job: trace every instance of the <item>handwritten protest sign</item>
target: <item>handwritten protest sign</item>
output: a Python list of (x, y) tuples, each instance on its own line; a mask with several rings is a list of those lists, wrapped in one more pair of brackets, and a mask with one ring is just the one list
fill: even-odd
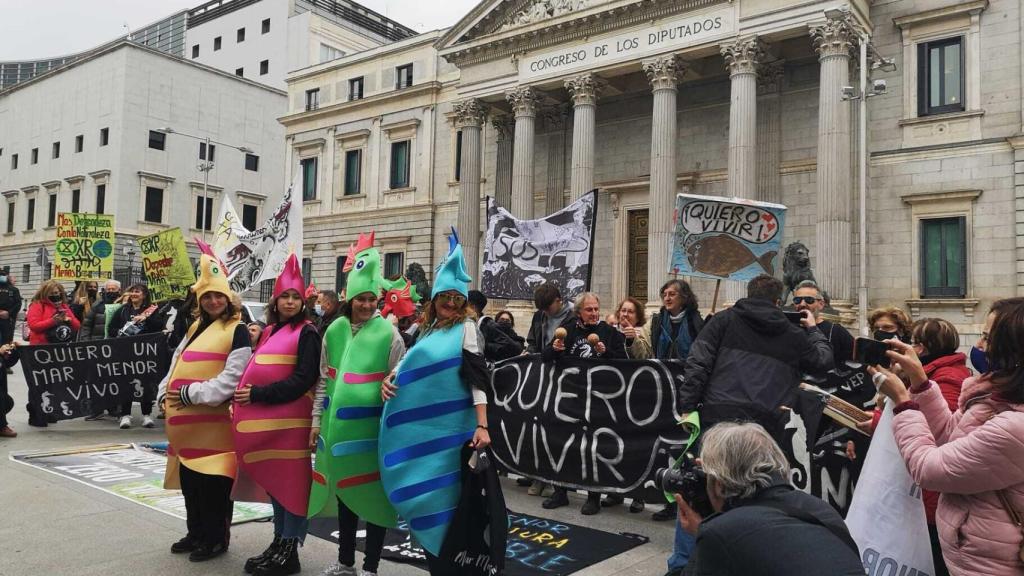
[(113, 274), (114, 230), (114, 216), (109, 214), (59, 213), (57, 217), (57, 236), (55, 248), (54, 268), (52, 278), (58, 280), (70, 280), (111, 279)]
[(193, 267), (189, 259), (184, 239), (179, 228), (174, 228), (162, 232), (141, 238), (139, 243), (142, 256), (143, 270), (147, 278), (152, 300), (157, 302), (188, 295), (188, 289), (196, 280)]
[(676, 201), (675, 228), (672, 244), (672, 255), (669, 272), (673, 274), (728, 280), (747, 281), (761, 274), (775, 275), (781, 250), (786, 206), (741, 199), (679, 194)]

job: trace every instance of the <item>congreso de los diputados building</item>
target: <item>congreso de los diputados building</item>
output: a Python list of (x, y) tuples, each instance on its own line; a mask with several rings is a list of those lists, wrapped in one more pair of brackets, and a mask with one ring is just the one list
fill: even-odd
[[(606, 312), (627, 294), (654, 305), (667, 274), (675, 195), (681, 193), (749, 198), (786, 205), (785, 244), (800, 241), (809, 249), (814, 273), (838, 313), (854, 327), (860, 306), (900, 305), (916, 316), (941, 316), (953, 321), (967, 343), (977, 335), (994, 298), (1024, 294), (1024, 118), (1022, 41), (1024, 11), (1019, 0), (482, 0), (449, 29), (429, 32), (287, 74), (289, 110), (280, 120), (286, 129), (287, 177), (301, 182), (304, 205), (304, 263), (318, 287), (334, 287), (343, 279), (340, 264), (360, 231), (375, 230), (390, 275), (417, 261), (429, 273), (447, 250), (446, 232), (455, 225), (478, 277), (487, 195), (521, 218), (545, 217), (596, 187), (598, 194), (591, 289), (600, 295)], [(693, 283), (704, 310), (710, 307), (715, 282), (696, 278)], [(741, 286), (728, 285), (719, 301), (742, 297)]]

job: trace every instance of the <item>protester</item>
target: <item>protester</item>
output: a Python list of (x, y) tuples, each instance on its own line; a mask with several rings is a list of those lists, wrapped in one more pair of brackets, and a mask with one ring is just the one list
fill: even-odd
[(556, 285), (549, 283), (539, 285), (534, 293), (534, 303), (537, 310), (533, 316), (526, 340), (528, 353), (539, 353), (550, 344), (554, 337), (555, 330), (560, 327), (567, 328), (575, 322), (573, 315), (573, 304), (563, 301), (561, 293)]
[(910, 343), (912, 322), (908, 314), (900, 308), (890, 306), (872, 310), (869, 314), (868, 323), (875, 339), (881, 341), (895, 338), (905, 343)]
[(258, 502), (269, 500), (273, 508), (273, 541), (264, 552), (245, 561), (245, 572), (259, 576), (286, 576), (302, 571), (297, 549), (303, 544), (308, 528), (307, 517), (312, 465), (307, 448), (311, 431), (312, 391), (319, 376), (321, 338), (314, 325), (306, 318), (303, 294), (304, 284), (298, 259), (292, 254), (277, 277), (267, 312), (267, 326), (244, 371), (234, 395), (233, 411), (234, 437), (238, 470), (233, 492), (236, 500)]
[(319, 292), (315, 285), (311, 282), (304, 292), (305, 304), (305, 313), (311, 317), (314, 315), (314, 310), (319, 298)]
[(107, 325), (107, 307), (112, 305), (121, 294), (121, 285), (119, 281), (111, 279), (104, 282), (102, 294), (99, 295), (86, 313), (83, 320), (79, 340), (83, 341), (105, 339), (108, 335), (106, 331)]
[(821, 499), (794, 489), (789, 482), (790, 467), (783, 452), (762, 426), (752, 423), (722, 423), (705, 433), (700, 453), (702, 467), (706, 476), (706, 491), (715, 514), (702, 519), (679, 494), (675, 495), (679, 510), (679, 526), (688, 533), (696, 536), (696, 545), (692, 558), (685, 568), (674, 568), (668, 573), (698, 576), (746, 576), (752, 574), (763, 576), (819, 575), (848, 576), (865, 574), (857, 547), (839, 514)]
[(318, 331), (323, 334), (333, 321), (341, 315), (341, 304), (337, 293), (331, 289), (319, 292), (314, 308), (315, 316), (316, 314), (315, 324)]
[[(556, 338), (543, 350), (542, 357), (547, 361), (552, 361), (566, 354), (580, 358), (609, 359), (624, 359), (628, 357), (623, 334), (603, 321), (600, 311), (600, 302), (597, 294), (586, 292), (578, 297), (574, 306), (577, 318), (568, 328), (565, 338)], [(566, 487), (556, 487), (553, 494), (541, 504), (544, 509), (553, 509), (569, 505)], [(589, 491), (587, 499), (580, 511), (585, 515), (594, 515), (601, 511), (601, 493)], [(613, 497), (609, 505), (615, 505), (622, 501)]]
[(949, 572), (955, 576), (979, 574), (1020, 574), (1022, 570), (1022, 529), (1015, 521), (1024, 511), (1024, 442), (1024, 320), (1024, 298), (1009, 298), (993, 303), (976, 348), (984, 355), (982, 375), (964, 380), (956, 412), (951, 412), (941, 389), (928, 375), (912, 345), (890, 340), (889, 357), (910, 381), (909, 390), (895, 374), (881, 367), (868, 368), (876, 377), (881, 392), (894, 403), (893, 432), (912, 479), (924, 489), (940, 492), (935, 518), (943, 556)]
[(12, 438), (17, 437), (17, 433), (10, 427), (6, 415), (13, 409), (14, 401), (8, 391), (7, 373), (6, 369), (16, 365), (19, 359), (19, 354), (16, 346), (12, 343), (0, 344), (0, 438)]
[[(146, 311), (151, 306), (149, 288), (142, 284), (132, 284), (126, 291), (127, 300), (117, 311), (108, 326), (108, 335), (118, 337), (162, 332), (166, 323), (166, 316), (156, 311)], [(142, 427), (147, 428), (153, 428), (155, 423), (151, 415), (154, 401), (154, 390), (150, 387), (143, 387), (142, 396), (139, 400), (142, 416)], [(129, 429), (132, 424), (132, 408), (133, 400), (129, 399), (122, 405), (121, 416), (119, 423), (119, 429)], [(138, 328), (129, 332), (128, 325)]]
[(834, 362), (836, 368), (844, 368), (847, 362), (853, 359), (854, 345), (854, 338), (844, 327), (823, 318), (822, 313), (825, 307), (824, 298), (818, 285), (812, 280), (806, 280), (799, 283), (794, 289), (792, 301), (795, 310), (799, 312), (810, 311), (813, 315), (818, 328), (828, 341), (832, 349)]
[(30, 331), (29, 340), (30, 345), (72, 342), (82, 326), (67, 304), (64, 286), (55, 280), (46, 280), (40, 287), (33, 297), (26, 313), (26, 322)]
[[(397, 328), (381, 315), (377, 306), (382, 284), (379, 252), (364, 234), (357, 246), (359, 260), (365, 263), (358, 268), (351, 266), (346, 278), (346, 291), (351, 297), (343, 308), (338, 320), (324, 334), (319, 380), (313, 407), (313, 428), (309, 439), (311, 448), (322, 447), (316, 458), (317, 470), (324, 478), (324, 482), (314, 484), (310, 498), (310, 514), (316, 514), (337, 503), (339, 530), (338, 561), (324, 570), (321, 576), (356, 576), (355, 561), (358, 521), (364, 520), (366, 533), (362, 574), (372, 575), (377, 573), (388, 526), (395, 525), (396, 515), (379, 480), (353, 487), (335, 488), (341, 478), (358, 475), (379, 474), (379, 461), (376, 443), (380, 433), (380, 417), (361, 419), (358, 425), (338, 418), (336, 410), (381, 405), (380, 375), (337, 387), (333, 375), (351, 374), (355, 376), (389, 374), (396, 368), (406, 349)], [(335, 455), (329, 448), (343, 443), (370, 441), (374, 447), (364, 451)], [(333, 408), (324, 413), (325, 405)], [(334, 392), (327, 397), (328, 387)]]
[(478, 326), (484, 339), (485, 347), (484, 356), (490, 363), (521, 355), (524, 349), (524, 340), (512, 330), (510, 335), (508, 328), (499, 324), (493, 319), (484, 313), (488, 301), (485, 295), (477, 290), (470, 290), (468, 294), (468, 301), (478, 318)]
[(22, 298), (19, 289), (14, 285), (9, 266), (4, 266), (0, 271), (0, 345), (8, 343), (12, 341), (18, 314), (22, 306)]
[(619, 304), (614, 315), (614, 322), (613, 326), (623, 334), (629, 358), (640, 359), (650, 359), (653, 355), (653, 349), (644, 329), (646, 325), (646, 316), (642, 304), (634, 298), (626, 297)]
[(195, 562), (205, 561), (225, 553), (229, 546), (232, 509), (230, 494), (237, 469), (229, 408), (233, 395), (251, 355), (247, 330), (240, 320), (240, 310), (233, 304), (227, 278), (219, 263), (212, 256), (201, 254), (199, 278), (193, 288), (199, 302), (199, 316), (175, 351), (168, 375), (159, 383), (158, 401), (165, 406), (167, 414), (168, 457), (164, 485), (165, 489), (180, 489), (185, 499), (187, 535), (171, 546), (171, 553), (190, 553), (189, 560)]
[(83, 321), (85, 316), (91, 309), (98, 297), (98, 285), (96, 281), (87, 281), (79, 282), (71, 297), (70, 306), (71, 310), (79, 321)]
[(259, 320), (255, 320), (247, 325), (247, 329), (249, 333), (251, 345), (255, 349), (259, 341), (266, 326), (265, 322)]

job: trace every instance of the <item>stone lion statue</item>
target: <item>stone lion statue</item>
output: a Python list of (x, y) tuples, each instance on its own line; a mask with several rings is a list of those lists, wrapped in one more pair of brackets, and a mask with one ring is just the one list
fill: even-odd
[(801, 241), (796, 241), (786, 246), (783, 262), (783, 282), (785, 289), (783, 297), (783, 304), (787, 303), (794, 289), (799, 283), (807, 280), (816, 281), (811, 267), (809, 249)]

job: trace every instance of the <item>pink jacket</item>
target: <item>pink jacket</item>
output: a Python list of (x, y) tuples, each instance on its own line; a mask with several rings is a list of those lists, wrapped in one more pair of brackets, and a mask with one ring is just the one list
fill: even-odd
[(922, 488), (940, 492), (936, 521), (943, 554), (952, 575), (999, 576), (1024, 573), (1018, 554), (1022, 541), (1021, 532), (1012, 522), (995, 491), (1005, 489), (1014, 508), (1024, 515), (1024, 405), (1005, 403), (992, 394), (990, 381), (970, 377), (964, 382), (958, 410), (952, 413), (938, 386), (934, 384), (913, 399), (920, 404), (920, 410), (907, 410), (894, 417), (894, 432), (897, 444), (913, 478)]

